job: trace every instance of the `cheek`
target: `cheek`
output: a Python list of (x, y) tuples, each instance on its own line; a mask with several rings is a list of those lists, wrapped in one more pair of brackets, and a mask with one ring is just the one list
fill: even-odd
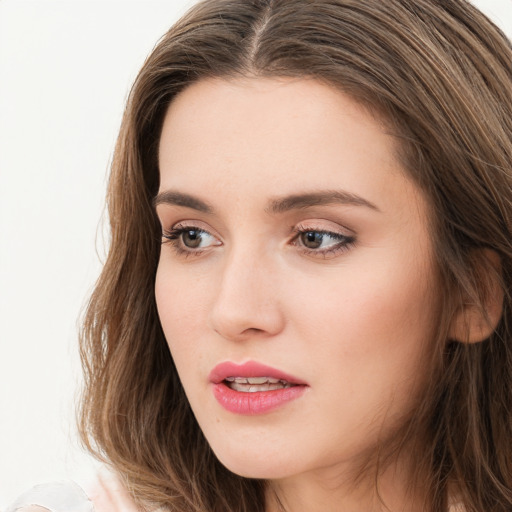
[(155, 284), (155, 298), (160, 319), (164, 330), (175, 330), (179, 331), (193, 329), (198, 322), (198, 311), (204, 308), (204, 303), (208, 290), (208, 276), (200, 275), (193, 272), (187, 272), (180, 268), (176, 268), (165, 261), (165, 255), (162, 255), (160, 263), (157, 270)]
[(215, 297), (215, 281), (211, 278), (212, 273), (192, 271), (182, 268), (177, 268), (164, 260), (159, 266), (157, 270), (155, 285), (155, 296), (158, 313), (166, 341), (187, 395), (197, 389), (197, 383), (194, 372), (199, 368), (210, 368), (206, 362), (208, 358), (208, 351), (204, 349), (210, 345), (211, 334), (208, 330), (211, 301), (210, 297)]
[[(414, 375), (420, 370), (427, 371), (422, 366), (422, 359), (431, 344), (436, 332), (436, 304), (430, 278), (431, 272), (404, 265), (391, 265), (388, 260), (383, 263), (355, 268), (338, 269), (323, 284), (316, 281), (316, 288), (309, 287), (307, 282), (296, 286), (289, 290), (288, 297), (295, 314), (295, 338), (302, 340), (305, 345), (314, 344), (316, 349), (315, 357), (323, 360), (318, 362), (325, 368), (332, 368), (332, 379), (337, 378), (342, 367), (345, 375), (350, 374), (352, 382), (359, 382), (362, 371), (369, 375), (388, 375), (392, 379), (394, 375), (401, 380)], [(329, 364), (333, 357), (338, 361), (338, 365)]]

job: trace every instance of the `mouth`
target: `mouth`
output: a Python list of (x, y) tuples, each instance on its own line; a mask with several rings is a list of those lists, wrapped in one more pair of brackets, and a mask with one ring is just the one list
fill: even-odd
[(209, 378), (211, 383), (214, 396), (218, 402), (223, 408), (232, 413), (246, 415), (263, 414), (282, 407), (301, 396), (308, 386), (304, 381), (279, 370), (253, 361), (240, 364), (226, 362), (220, 363), (211, 372)]

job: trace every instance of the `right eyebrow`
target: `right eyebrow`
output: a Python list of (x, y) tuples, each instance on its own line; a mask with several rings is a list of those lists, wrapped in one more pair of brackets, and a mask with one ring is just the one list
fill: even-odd
[(153, 207), (155, 207), (161, 204), (165, 204), (186, 207), (205, 213), (210, 214), (213, 212), (213, 208), (207, 203), (191, 195), (179, 192), (169, 190), (158, 193), (152, 201)]
[(375, 211), (380, 212), (379, 208), (374, 204), (360, 196), (343, 190), (329, 190), (325, 191), (319, 191), (296, 194), (272, 200), (268, 209), (269, 213), (282, 213), (291, 210), (299, 210), (317, 206), (337, 204), (345, 204), (357, 206), (363, 206)]

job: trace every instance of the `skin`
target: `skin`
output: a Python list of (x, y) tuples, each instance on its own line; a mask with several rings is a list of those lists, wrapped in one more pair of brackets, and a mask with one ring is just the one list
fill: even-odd
[[(384, 123), (337, 90), (313, 80), (252, 78), (232, 80), (212, 79), (200, 81), (185, 89), (172, 103), (166, 115), (159, 148), (161, 180), (157, 210), (165, 236), (174, 229), (194, 230), (200, 246), (190, 248), (190, 238), (180, 233), (172, 241), (164, 237), (156, 281), (156, 300), (163, 329), (190, 404), (204, 433), (220, 461), (236, 474), (269, 480), (268, 511), (275, 510), (274, 492), (290, 511), (364, 511), (384, 510), (375, 493), (374, 472), (361, 476), (361, 470), (404, 423), (418, 401), (428, 372), (425, 358), (434, 336), (437, 314), (436, 275), (428, 229), (428, 205), (416, 186), (407, 178), (396, 156), (396, 140), (388, 134)], [(301, 397), (264, 415), (243, 416), (226, 411), (215, 400), (208, 377), (213, 366), (224, 361), (242, 362), (255, 360), (298, 377), (309, 385)], [(379, 493), (391, 510), (418, 510), (424, 502), (420, 492), (407, 494), (407, 475), (413, 462), (403, 452), (401, 457), (391, 462), (379, 476)], [(359, 198), (357, 202), (330, 202), (275, 212), (271, 207), (278, 198), (321, 191), (343, 191)], [(209, 212), (175, 202), (169, 192), (187, 194), (210, 205)], [(298, 231), (316, 232), (317, 248), (305, 247), (307, 237)]]

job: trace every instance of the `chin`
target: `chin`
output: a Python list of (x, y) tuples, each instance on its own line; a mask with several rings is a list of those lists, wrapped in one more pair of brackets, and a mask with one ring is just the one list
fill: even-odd
[(223, 466), (233, 473), (245, 478), (268, 480), (284, 478), (290, 475), (290, 468), (296, 468), (292, 463), (286, 464), (282, 458), (274, 455), (270, 456), (264, 449), (260, 449), (257, 454), (248, 452), (247, 450), (241, 450), (231, 449), (226, 451), (222, 450), (216, 450), (212, 447), (214, 453)]
[(235, 461), (230, 460), (227, 464), (223, 460), (219, 459), (222, 464), (231, 472), (239, 476), (246, 478), (264, 480), (277, 480), (289, 476), (288, 472), (284, 470), (284, 468), (277, 467), (267, 464), (254, 464), (249, 461), (243, 461), (239, 460)]

